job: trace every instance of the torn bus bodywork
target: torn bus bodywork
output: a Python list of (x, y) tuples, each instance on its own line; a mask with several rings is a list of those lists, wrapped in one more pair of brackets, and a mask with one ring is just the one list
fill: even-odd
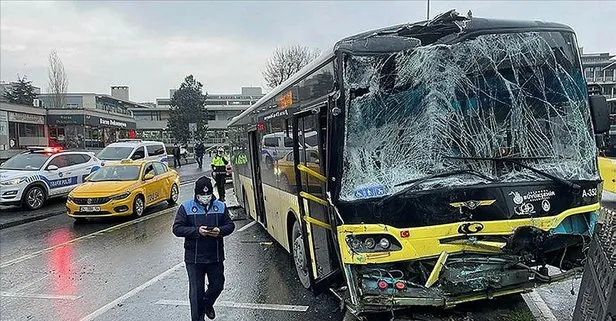
[[(527, 291), (537, 286), (567, 279), (580, 272), (587, 243), (592, 232), (601, 193), (587, 92), (573, 31), (567, 26), (551, 23), (502, 21), (461, 17), (451, 11), (429, 21), (372, 31), (342, 40), (335, 47), (340, 95), (329, 116), (332, 131), (328, 142), (331, 167), (328, 184), (337, 218), (336, 239), (340, 249), (340, 258), (347, 284), (349, 308), (357, 313), (394, 309), (413, 305), (450, 306), (469, 301)], [(561, 272), (549, 276), (547, 265), (558, 267)]]

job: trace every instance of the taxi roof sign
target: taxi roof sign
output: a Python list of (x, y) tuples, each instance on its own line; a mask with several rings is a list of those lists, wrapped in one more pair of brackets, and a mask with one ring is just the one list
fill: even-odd
[(133, 163), (133, 160), (129, 159), (122, 159), (120, 163), (124, 164), (128, 164)]

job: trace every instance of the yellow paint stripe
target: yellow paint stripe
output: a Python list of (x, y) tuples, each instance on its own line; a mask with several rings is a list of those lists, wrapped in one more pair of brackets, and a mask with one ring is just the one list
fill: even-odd
[(327, 182), (327, 178), (321, 174), (317, 172), (302, 164), (299, 164), (297, 167), (299, 170), (323, 182)]

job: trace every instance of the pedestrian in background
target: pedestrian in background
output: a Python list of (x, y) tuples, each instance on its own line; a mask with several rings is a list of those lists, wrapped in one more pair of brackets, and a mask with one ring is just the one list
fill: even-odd
[(195, 156), (197, 164), (199, 169), (202, 169), (204, 153), (205, 153), (205, 148), (204, 144), (200, 141), (198, 141), (195, 147)]
[[(215, 319), (214, 303), (221, 293), (224, 285), (224, 243), (222, 238), (231, 234), (235, 228), (234, 222), (230, 219), (228, 210), (225, 204), (215, 198), (210, 178), (203, 176), (195, 182), (194, 198), (183, 203), (178, 209), (173, 226), (173, 233), (178, 237), (184, 237), (185, 260), (189, 281), (189, 297), (192, 321), (203, 321), (205, 315), (210, 319)], [(206, 275), (208, 279), (208, 288), (205, 292), (205, 279)]]
[(216, 154), (213, 158), (211, 162), (212, 174), (215, 180), (220, 200), (224, 202), (225, 200), (225, 192), (226, 170), (226, 165), (230, 164), (223, 156), (224, 149), (221, 147), (219, 147)]
[(176, 143), (175, 142), (173, 151), (174, 167), (176, 168), (180, 168), (181, 166), (181, 150), (178, 144)]

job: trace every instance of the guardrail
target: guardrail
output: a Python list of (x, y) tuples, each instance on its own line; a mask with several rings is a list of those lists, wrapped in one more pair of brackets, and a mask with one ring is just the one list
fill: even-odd
[(595, 232), (590, 245), (575, 309), (573, 316), (573, 321), (616, 321), (616, 211), (605, 208), (600, 209), (600, 219), (596, 226)]

